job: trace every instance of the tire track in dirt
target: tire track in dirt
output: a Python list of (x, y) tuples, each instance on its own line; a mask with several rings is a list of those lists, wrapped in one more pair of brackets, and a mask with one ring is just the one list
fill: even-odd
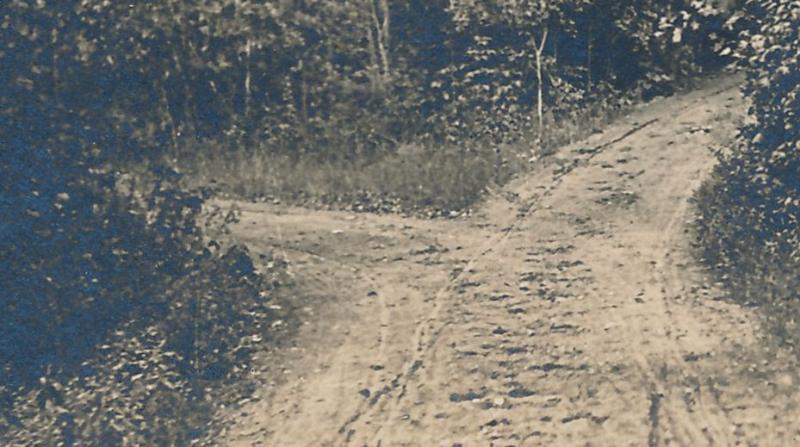
[[(660, 445), (664, 442), (661, 432), (667, 430), (680, 445), (734, 445), (730, 432), (731, 422), (724, 411), (711, 400), (711, 405), (707, 405), (706, 391), (698, 386), (694, 391), (691, 406), (685, 399), (675, 397), (675, 389), (687, 384), (669, 382), (666, 377), (670, 370), (675, 369), (689, 377), (697, 377), (697, 373), (685, 359), (688, 351), (674, 333), (686, 322), (676, 320), (670, 306), (671, 295), (666, 288), (679, 275), (675, 268), (665, 270), (674, 239), (679, 235), (680, 224), (687, 216), (688, 198), (699, 185), (702, 176), (698, 176), (682, 189), (672, 181), (668, 189), (682, 199), (671, 213), (655, 251), (652, 283), (662, 289), (641, 294), (660, 297), (662, 304), (653, 303), (660, 309), (654, 314), (664, 316), (664, 330), (656, 333), (663, 336), (666, 359), (653, 360), (635, 350), (642, 380), (649, 392), (649, 408), (650, 430), (648, 436), (648, 445)], [(631, 333), (644, 333), (646, 328), (654, 323), (651, 318), (642, 320), (623, 320), (616, 318), (616, 324), (627, 324)], [(680, 110), (681, 114), (693, 107), (703, 107), (691, 105)], [(724, 93), (729, 89), (720, 89), (710, 96)], [(680, 113), (675, 115), (674, 122), (680, 117)], [(672, 202), (666, 202), (669, 207)]]
[[(662, 288), (651, 292), (661, 301), (657, 314), (664, 316), (664, 330), (657, 333), (663, 336), (667, 359), (654, 360), (642, 355), (637, 357), (643, 382), (649, 390), (651, 405), (649, 415), (651, 423), (648, 445), (656, 446), (661, 444), (660, 431), (667, 429), (676, 437), (681, 445), (712, 445), (721, 440), (723, 445), (734, 445), (726, 428), (731, 425), (719, 408), (709, 408), (704, 404), (703, 393), (699, 388), (695, 391), (694, 403), (691, 409), (685, 408), (683, 400), (674, 396), (674, 388), (680, 387), (666, 382), (666, 378), (659, 378), (657, 372), (676, 368), (682, 373), (694, 373), (693, 369), (684, 358), (687, 350), (682, 348), (680, 340), (674, 336), (676, 327), (681, 327), (682, 322), (676, 321), (669, 304), (670, 294), (667, 287), (677, 274), (674, 268), (669, 269), (670, 276), (665, 270), (669, 256), (680, 222), (687, 217), (688, 200), (682, 200), (674, 211), (672, 211), (656, 248), (653, 263), (653, 282)], [(699, 177), (683, 190), (680, 190), (678, 195), (689, 198), (699, 185), (700, 181)], [(642, 332), (643, 328), (653, 324), (651, 320), (637, 321), (631, 332)], [(671, 191), (678, 189), (675, 185), (671, 185)], [(617, 324), (625, 324), (623, 320), (617, 320)], [(723, 416), (720, 422), (720, 412)]]
[[(231, 409), (226, 419), (232, 424), (223, 433), (220, 443), (226, 445), (342, 445), (347, 434), (342, 428), (346, 421), (339, 416), (357, 414), (383, 393), (405, 351), (411, 334), (405, 335), (405, 328), (420, 315), (425, 315), (430, 304), (417, 297), (433, 282), (440, 284), (448, 265), (459, 265), (466, 226), (455, 221), (450, 223), (406, 218), (392, 215), (378, 216), (340, 212), (310, 212), (306, 210), (259, 204), (239, 204), (242, 214), (241, 222), (234, 227), (237, 241), (247, 244), (253, 253), (275, 252), (292, 262), (295, 280), (300, 286), (299, 294), (306, 297), (297, 304), (304, 322), (287, 355), (268, 360), (270, 376), (260, 380), (268, 385), (268, 397), (239, 409)], [(457, 226), (456, 237), (439, 235), (443, 226)], [(470, 240), (487, 231), (471, 228)], [(314, 308), (314, 314), (305, 314), (307, 309)], [(433, 269), (420, 267), (430, 265), (438, 266)], [(416, 283), (406, 282), (412, 276)]]
[[(522, 207), (524, 211), (514, 220), (513, 224), (505, 229), (496, 240), (491, 240), (486, 244), (488, 248), (482, 249), (469, 263), (462, 273), (437, 292), (434, 299), (436, 303), (432, 317), (425, 323), (425, 330), (420, 330), (415, 338), (418, 354), (404, 372), (396, 377), (396, 387), (404, 390), (409, 379), (423, 366), (431, 348), (436, 342), (441, 331), (447, 326), (447, 322), (437, 322), (442, 309), (447, 304), (446, 297), (452, 294), (463, 274), (475, 268), (478, 263), (492, 251), (500, 250), (511, 234), (537, 210), (540, 203), (558, 188), (563, 178), (571, 174), (578, 167), (586, 166), (597, 156), (607, 149), (622, 142), (645, 129), (659, 122), (663, 118), (655, 117), (633, 126), (617, 136), (588, 148), (583, 148), (582, 153), (589, 155), (574, 158), (551, 178), (543, 192), (528, 199)], [(737, 87), (728, 85), (722, 88), (682, 106), (675, 111), (676, 115), (702, 104), (707, 98), (719, 95)], [(399, 405), (392, 405), (390, 411), (383, 407), (377, 407), (373, 412), (384, 421), (398, 420), (401, 410)], [(379, 430), (367, 445), (378, 445), (381, 441), (381, 431)], [(365, 415), (360, 413), (357, 418), (351, 419), (352, 424)], [(406, 392), (401, 392), (396, 401), (402, 399)], [(692, 420), (688, 419), (684, 422), (692, 425)], [(656, 380), (649, 380), (652, 385)], [(643, 370), (651, 370), (649, 366)]]
[[(376, 297), (378, 303), (380, 319), (378, 338), (378, 360), (375, 365), (382, 365), (387, 363), (387, 345), (386, 341), (388, 337), (387, 329), (389, 326), (389, 315), (385, 294), (374, 292), (381, 289), (375, 278), (368, 275), (362, 275), (357, 278), (369, 286), (370, 291), (369, 295)], [(385, 386), (383, 389), (360, 405), (358, 409), (344, 425), (339, 429), (338, 434), (347, 436), (347, 429), (348, 425), (356, 421), (363, 409), (370, 405), (374, 405), (374, 402), (383, 394), (387, 392)], [(354, 269), (356, 265), (345, 263), (327, 258), (313, 253), (309, 251), (302, 251), (305, 254), (329, 264), (345, 269)], [(373, 389), (378, 388), (380, 381), (377, 377), (378, 370), (372, 369), (376, 372), (370, 376), (365, 385), (365, 389)], [(326, 442), (322, 440), (316, 440), (322, 445)], [(300, 251), (299, 249), (293, 249), (289, 248), (288, 251)], [(283, 255), (286, 256), (285, 250)]]
[[(347, 213), (295, 210), (280, 219), (296, 226), (306, 217), (312, 220), (301, 228), (283, 228), (296, 243), (307, 244), (320, 265), (296, 266), (301, 275), (330, 275), (314, 287), (335, 291), (337, 309), (353, 309), (345, 335), (299, 338), (299, 344), (320, 343), (296, 362), (301, 370), (325, 363), (325, 369), (274, 388), (274, 401), (248, 410), (248, 420), (271, 426), (271, 432), (242, 437), (235, 425), (223, 445), (369, 446), (578, 445), (759, 445), (758, 439), (786, 440), (794, 436), (791, 430), (776, 430), (776, 424), (790, 422), (800, 406), (794, 393), (785, 393), (779, 405), (770, 402), (765, 387), (735, 374), (738, 352), (746, 350), (759, 359), (752, 313), (728, 303), (710, 300), (717, 292), (706, 286), (692, 261), (684, 234), (690, 196), (714, 162), (706, 147), (728, 141), (743, 108), (732, 92), (739, 80), (722, 78), (697, 91), (648, 104), (597, 135), (563, 148), (531, 174), (505, 188), (512, 200), (494, 197), (481, 207), (485, 217), (427, 222), (393, 216), (359, 216), (350, 239), (327, 238), (317, 247), (309, 241), (342, 225)], [(378, 262), (365, 242), (380, 236), (387, 246)], [(315, 324), (338, 325), (339, 315), (327, 315)], [(747, 390), (761, 389), (763, 400)], [(253, 245), (259, 232), (248, 235)], [(381, 368), (370, 369), (373, 359)]]
[[(418, 354), (409, 367), (405, 368), (405, 373), (397, 376), (397, 384), (394, 388), (405, 388), (408, 381), (424, 363), (424, 360), (443, 329), (447, 326), (446, 322), (437, 322), (447, 296), (457, 287), (457, 283), (462, 277), (464, 272), (469, 272), (481, 261), (483, 257), (498, 249), (507, 242), (510, 235), (537, 209), (536, 205), (558, 187), (562, 179), (572, 172), (581, 162), (587, 163), (604, 149), (613, 145), (657, 122), (659, 118), (654, 118), (627, 131), (622, 135), (610, 141), (594, 147), (587, 151), (589, 157), (574, 160), (572, 164), (555, 175), (545, 191), (540, 195), (535, 196), (527, 201), (521, 208), (524, 212), (516, 218), (512, 225), (503, 230), (497, 240), (490, 240), (482, 250), (474, 257), (469, 262), (462, 272), (444, 287), (437, 292), (434, 298), (435, 305), (433, 315), (426, 323), (428, 330), (420, 330), (415, 337)], [(395, 420), (399, 415), (399, 407), (395, 406), (383, 418), (387, 420)], [(380, 430), (373, 440), (373, 445), (380, 445)], [(405, 393), (401, 393), (397, 400), (401, 399)]]
[[(657, 274), (659, 281), (663, 286), (660, 294), (664, 304), (663, 314), (667, 317), (668, 333), (671, 335), (675, 333), (674, 327), (680, 327), (681, 322), (677, 321), (671, 309), (670, 300), (675, 291), (670, 289), (672, 285), (678, 283), (679, 274), (675, 268), (668, 263), (668, 256), (670, 248), (674, 243), (677, 233), (676, 228), (681, 220), (685, 220), (687, 216), (688, 199), (680, 202), (678, 208), (674, 211), (666, 230), (660, 248)], [(695, 390), (693, 411), (699, 414), (705, 424), (713, 430), (708, 435), (706, 441), (710, 444), (721, 441), (726, 445), (732, 445), (733, 441), (730, 437), (730, 421), (724, 411), (712, 403), (710, 408), (704, 398), (705, 390), (699, 387)], [(698, 374), (685, 359), (687, 352), (679, 338), (675, 337), (670, 344), (671, 363), (697, 376)], [(701, 185), (700, 176), (681, 192), (683, 196), (688, 198)], [(692, 422), (697, 426), (696, 420)], [(699, 428), (703, 433), (703, 427)]]
[[(558, 187), (561, 180), (570, 173), (581, 163), (587, 163), (604, 149), (624, 140), (630, 136), (658, 122), (659, 118), (654, 118), (644, 123), (637, 125), (611, 141), (605, 142), (586, 151), (589, 155), (582, 159), (575, 159), (573, 163), (555, 175), (543, 193), (528, 199), (520, 209), (524, 211), (519, 214), (512, 224), (501, 231), (498, 236), (488, 241), (478, 253), (470, 259), (464, 269), (446, 285), (437, 291), (433, 298), (434, 304), (433, 314), (424, 324), (420, 326), (414, 337), (415, 352), (418, 353), (402, 373), (398, 374), (392, 382), (392, 388), (387, 390), (378, 397), (382, 397), (399, 388), (403, 390), (397, 398), (402, 399), (408, 381), (423, 365), (431, 347), (436, 341), (442, 330), (446, 326), (446, 322), (437, 322), (447, 295), (453, 293), (465, 273), (475, 268), (484, 256), (498, 249), (507, 241), (509, 237), (536, 209), (536, 205)], [(364, 414), (360, 412), (351, 417), (339, 433), (349, 432), (349, 426), (359, 420)], [(396, 406), (384, 418), (388, 420), (397, 419), (399, 410)], [(374, 406), (379, 400), (370, 401), (370, 406)], [(348, 435), (346, 442), (350, 441), (352, 436)], [(380, 439), (374, 440), (380, 446)], [(380, 434), (376, 433), (378, 439)]]

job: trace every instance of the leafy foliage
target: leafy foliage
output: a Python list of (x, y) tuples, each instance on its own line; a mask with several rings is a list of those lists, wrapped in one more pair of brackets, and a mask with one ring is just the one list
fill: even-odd
[(102, 161), (104, 141), (87, 127), (50, 129), (51, 122), (69, 122), (51, 112), (42, 111), (35, 116), (51, 118), (28, 122), (32, 127), (4, 125), (3, 129), (10, 142), (2, 157), (0, 204), (3, 213), (0, 282), (3, 286), (0, 355), (3, 444), (52, 445), (185, 444), (197, 427), (206, 426), (213, 409), (202, 397), (208, 386), (242, 375), (254, 342), (269, 337), (268, 324), (275, 314), (268, 309), (270, 285), (255, 270), (247, 253), (237, 246), (215, 251), (200, 226), (202, 196), (181, 192), (172, 185), (169, 171), (158, 172), (149, 187), (128, 188), (129, 195), (122, 194), (121, 177)]
[[(0, 91), (0, 214), (0, 289), (0, 443), (7, 445), (184, 445), (201, 434), (196, 427), (206, 427), (215, 407), (203, 397), (217, 390), (217, 384), (242, 376), (254, 344), (269, 337), (268, 324), (275, 315), (267, 306), (272, 297), (269, 280), (256, 272), (246, 251), (236, 246), (215, 250), (214, 229), (202, 226), (205, 192), (185, 192), (176, 187), (180, 176), (156, 163), (134, 176), (124, 170), (133, 163), (146, 167), (155, 146), (146, 146), (143, 122), (158, 123), (163, 117), (144, 106), (149, 95), (132, 95), (160, 74), (145, 64), (147, 53), (120, 30), (127, 17), (121, 8), (116, 22), (104, 19), (115, 6), (107, 2), (11, 2), (4, 3), (0, 29), (5, 46), (0, 53), (2, 67)], [(103, 34), (108, 26), (121, 35)]]
[[(270, 336), (269, 279), (257, 273), (243, 248), (216, 249), (201, 225), (205, 193), (181, 191), (177, 172), (161, 167), (164, 160), (210, 158), (252, 160), (281, 156), (300, 164), (314, 158), (374, 172), (371, 192), (352, 187), (358, 197), (389, 196), (390, 200), (442, 207), (467, 208), (490, 182), (509, 176), (498, 146), (471, 142), (514, 140), (534, 128), (534, 109), (542, 122), (574, 116), (591, 104), (642, 92), (649, 96), (669, 82), (719, 64), (704, 51), (725, 14), (699, 1), (617, 2), (606, 0), (523, 1), (321, 0), (112, 2), (105, 0), (9, 0), (0, 4), (0, 177), (0, 263), (0, 312), (0, 406), (3, 443), (34, 445), (164, 445), (189, 443), (213, 412), (214, 384), (239, 378), (255, 345)], [(423, 145), (416, 158), (395, 160), (386, 155)], [(432, 180), (423, 186), (414, 179), (421, 174)], [(435, 163), (451, 165), (445, 176)]]
[(534, 125), (534, 110), (541, 104), (549, 122), (575, 117), (593, 101), (608, 101), (634, 91), (641, 91), (644, 96), (663, 94), (675, 83), (685, 82), (691, 75), (717, 67), (725, 61), (712, 51), (714, 45), (720, 46), (727, 38), (722, 27), (727, 12), (704, 2), (638, 2), (634, 5), (624, 2), (578, 0), (540, 1), (496, 0), (492, 1), (458, 0), (448, 8), (457, 31), (465, 42), (464, 57), (435, 72), (432, 97), (444, 99), (446, 115), (436, 118), (445, 121), (452, 140), (485, 135), (498, 139), (518, 138)]
[(800, 340), (796, 325), (798, 314), (797, 286), (800, 282), (800, 226), (800, 133), (798, 117), (800, 113), (800, 5), (794, 1), (752, 0), (747, 3), (746, 14), (732, 18), (730, 24), (739, 28), (743, 36), (737, 47), (729, 50), (746, 69), (748, 79), (743, 91), (751, 102), (748, 121), (740, 130), (740, 144), (725, 155), (715, 173), (715, 182), (707, 187), (701, 198), (700, 230), (705, 258), (717, 268), (735, 296), (750, 303), (766, 304), (775, 329), (783, 334), (785, 341), (795, 344)]
[[(132, 5), (94, 0), (73, 0), (66, 2), (13, 0), (4, 4), (3, 37), (13, 48), (5, 55), (12, 58), (4, 80), (13, 83), (47, 80), (52, 93), (67, 101), (79, 93), (82, 101), (115, 117), (116, 125), (153, 147), (191, 150), (197, 139), (233, 140), (241, 147), (296, 155), (315, 154), (334, 159), (370, 157), (425, 136), (441, 139), (487, 135), (504, 140), (529, 126), (540, 83), (545, 107), (551, 117), (579, 110), (593, 97), (632, 89), (641, 81), (647, 92), (665, 88), (665, 84), (719, 64), (721, 59), (706, 49), (725, 40), (721, 25), (727, 13), (699, 0), (620, 2), (605, 0), (506, 0), (410, 1), (361, 0), (344, 3), (332, 0), (251, 2), (239, 0), (145, 2)], [(40, 71), (29, 73), (12, 59), (31, 50)], [(542, 44), (543, 79), (538, 81), (534, 44)]]

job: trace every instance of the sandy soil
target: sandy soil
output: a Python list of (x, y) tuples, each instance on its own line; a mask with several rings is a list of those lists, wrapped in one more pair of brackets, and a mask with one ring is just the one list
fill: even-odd
[(734, 78), (722, 78), (697, 91), (645, 104), (601, 133), (564, 148), (535, 171), (490, 196), (472, 217), (432, 221), (400, 217), (317, 211), (273, 205), (241, 203), (242, 216), (233, 233), (255, 253), (272, 252), (288, 259), (304, 300), (299, 306), (304, 323), (290, 346), (265, 358), (256, 399), (230, 413), (231, 424), (219, 443), (234, 446), (523, 446), (800, 445), (800, 398), (792, 357), (764, 343), (756, 312), (725, 301), (715, 285), (709, 284), (690, 252), (691, 195), (715, 162), (712, 151), (731, 140), (745, 109)]

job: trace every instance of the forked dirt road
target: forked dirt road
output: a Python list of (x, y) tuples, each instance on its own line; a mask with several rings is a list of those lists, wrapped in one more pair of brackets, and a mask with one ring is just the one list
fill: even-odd
[(745, 110), (734, 79), (722, 78), (697, 91), (651, 102), (586, 140), (563, 148), (535, 171), (490, 196), (472, 217), (429, 221), (398, 217), (320, 211), (242, 203), (242, 218), (233, 233), (256, 253), (271, 251), (287, 258), (307, 300), (302, 318), (306, 321), (289, 347), (266, 362), (259, 399), (231, 413), (233, 423), (219, 442), (234, 446), (613, 446), (800, 445), (800, 398), (793, 360), (780, 350), (765, 348), (755, 311), (726, 302), (691, 257), (688, 230), (692, 194), (714, 163), (712, 151), (730, 141)]

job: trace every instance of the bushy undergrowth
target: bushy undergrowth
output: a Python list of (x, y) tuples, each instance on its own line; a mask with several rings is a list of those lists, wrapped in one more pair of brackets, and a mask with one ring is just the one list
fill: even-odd
[(156, 162), (180, 128), (169, 116), (176, 113), (174, 95), (184, 97), (191, 79), (175, 76), (175, 66), (153, 70), (155, 57), (182, 65), (174, 33), (153, 32), (150, 11), (177, 19), (176, 10), (191, 2), (134, 5), (90, 0), (44, 1), (11, 0), (0, 4), (0, 160), (0, 445), (43, 446), (186, 445), (203, 435), (218, 404), (229, 402), (242, 388), (251, 353), (276, 333), (270, 324), (276, 317), (276, 284), (282, 282), (280, 263), (270, 272), (257, 272), (246, 250), (214, 240), (233, 215), (204, 212), (204, 192), (181, 190), (177, 174)]
[[(280, 85), (291, 90), (278, 101), (266, 102), (262, 110), (272, 117), (254, 138), (253, 131), (234, 125), (228, 131), (205, 137), (185, 136), (170, 155), (197, 185), (214, 179), (223, 191), (246, 197), (263, 197), (372, 211), (398, 211), (437, 216), (468, 208), (493, 184), (502, 184), (537, 158), (563, 143), (584, 137), (611, 119), (627, 103), (669, 94), (698, 76), (716, 70), (729, 61), (715, 50), (731, 39), (731, 29), (723, 25), (733, 9), (711, 1), (638, 2), (594, 1), (459, 1), (418, 4), (385, 3), (378, 15), (387, 19), (366, 42), (372, 51), (373, 40), (392, 35), (392, 51), (365, 57), (360, 46), (323, 31), (313, 47), (304, 49), (292, 76)], [(324, 22), (333, 3), (321, 2), (316, 18)], [(290, 55), (295, 48), (275, 46)], [(351, 7), (339, 5), (333, 8), (340, 13)], [(363, 57), (342, 57), (354, 51)]]
[[(84, 355), (77, 371), (49, 372), (41, 376), (37, 384), (17, 390), (13, 406), (7, 409), (5, 427), (8, 431), (2, 438), (5, 445), (48, 446), (61, 445), (187, 445), (203, 436), (212, 423), (217, 410), (241, 398), (246, 383), (250, 357), (274, 331), (268, 330), (274, 314), (266, 305), (273, 302), (265, 292), (263, 280), (253, 272), (246, 252), (234, 248), (222, 256), (212, 256), (199, 260), (187, 276), (171, 283), (159, 283), (152, 292), (159, 293), (158, 302), (147, 309), (148, 315), (140, 315), (116, 326), (89, 355)], [(90, 328), (82, 327), (82, 332), (91, 332)]]
[(211, 214), (212, 220), (203, 217), (203, 192), (185, 192), (176, 187), (177, 175), (168, 169), (153, 168), (149, 180), (126, 186), (123, 175), (111, 163), (124, 140), (110, 137), (92, 124), (71, 122), (70, 112), (7, 88), (6, 109), (0, 116), (0, 132), (5, 140), (0, 158), (0, 305), (0, 444), (33, 446), (184, 445), (203, 434), (219, 402), (228, 400), (208, 398), (236, 391), (231, 385), (247, 368), (251, 351), (270, 336), (269, 323), (276, 315), (270, 308), (277, 272), (257, 273), (246, 250), (212, 241), (230, 215)]
[(557, 124), (549, 122), (547, 137), (540, 148), (530, 143), (536, 138), (529, 134), (512, 143), (494, 141), (487, 139), (464, 140), (458, 145), (450, 143), (436, 144), (426, 141), (401, 145), (391, 152), (371, 159), (334, 161), (321, 157), (299, 158), (276, 154), (267, 149), (248, 151), (240, 150), (230, 143), (218, 142), (195, 143), (188, 156), (176, 158), (175, 165), (186, 174), (187, 185), (214, 185), (217, 191), (248, 199), (277, 199), (288, 203), (349, 209), (354, 211), (408, 213), (430, 217), (446, 216), (469, 209), (490, 189), (504, 184), (516, 175), (530, 169), (537, 160), (562, 145), (579, 140), (602, 128), (627, 109), (639, 92), (633, 91), (626, 95), (610, 96), (587, 107), (583, 113), (572, 119), (564, 118)]
[(800, 331), (797, 326), (800, 315), (800, 225), (800, 57), (800, 3), (784, 0), (751, 0), (742, 19), (748, 22), (735, 54), (748, 73), (743, 93), (751, 102), (748, 123), (741, 128), (739, 143), (724, 156), (709, 183), (700, 191), (698, 227), (703, 256), (736, 299), (755, 305), (763, 306), (769, 326), (783, 342), (796, 347), (800, 341)]

